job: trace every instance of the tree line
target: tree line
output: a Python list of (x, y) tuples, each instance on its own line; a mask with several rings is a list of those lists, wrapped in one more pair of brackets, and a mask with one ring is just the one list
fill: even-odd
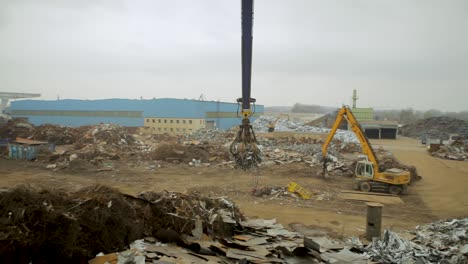
[[(449, 117), (468, 121), (468, 111), (452, 112), (445, 112), (435, 109), (431, 109), (426, 111), (416, 110), (409, 108), (397, 110), (378, 110), (374, 109), (374, 115), (375, 119), (380, 120), (393, 120), (397, 121), (401, 124), (406, 124), (413, 123), (419, 120), (434, 117), (446, 116)], [(293, 105), (290, 111), (293, 113), (320, 113), (325, 114), (332, 113), (339, 108), (334, 107), (330, 107), (317, 105), (310, 105), (297, 103)]]

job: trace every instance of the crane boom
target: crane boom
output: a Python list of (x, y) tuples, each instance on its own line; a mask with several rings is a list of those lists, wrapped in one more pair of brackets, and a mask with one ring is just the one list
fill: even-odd
[(242, 19), (241, 23), (242, 29), (241, 47), (242, 67), (242, 97), (237, 99), (237, 103), (241, 105), (242, 122), (236, 137), (230, 146), (230, 152), (237, 167), (244, 169), (256, 168), (261, 161), (261, 152), (257, 145), (256, 137), (251, 124), (249, 118), (252, 115), (251, 104), (257, 101), (251, 97), (251, 85), (252, 63), (252, 46), (253, 38), (252, 33), (253, 29), (253, 0), (242, 0)]
[(251, 85), (252, 63), (252, 51), (253, 37), (252, 33), (253, 29), (253, 0), (242, 0), (242, 41), (241, 45), (242, 59), (242, 112), (250, 112), (251, 94)]

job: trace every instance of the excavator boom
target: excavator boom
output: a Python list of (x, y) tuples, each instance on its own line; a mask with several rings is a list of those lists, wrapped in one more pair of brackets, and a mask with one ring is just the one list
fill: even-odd
[(325, 160), (328, 150), (328, 148), (342, 121), (345, 119), (350, 126), (352, 130), (357, 137), (361, 145), (364, 154), (368, 157), (369, 161), (376, 165), (374, 168), (377, 173), (378, 171), (378, 164), (375, 153), (373, 149), (363, 131), (360, 125), (350, 109), (346, 106), (343, 106), (339, 111), (336, 119), (333, 125), (331, 130), (328, 135), (322, 147), (322, 155)]

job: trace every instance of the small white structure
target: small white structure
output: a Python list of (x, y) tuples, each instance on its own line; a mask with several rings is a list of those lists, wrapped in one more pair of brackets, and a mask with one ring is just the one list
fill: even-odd
[(0, 92), (0, 120), (3, 119), (8, 119), (10, 118), (6, 115), (5, 110), (8, 104), (9, 100), (13, 99), (32, 98), (40, 97), (41, 95), (42, 94), (24, 93), (4, 92)]

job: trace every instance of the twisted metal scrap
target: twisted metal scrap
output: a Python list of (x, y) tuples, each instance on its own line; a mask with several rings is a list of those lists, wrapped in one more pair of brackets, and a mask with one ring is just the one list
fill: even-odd
[(253, 168), (257, 168), (259, 163), (262, 161), (261, 152), (257, 145), (257, 140), (255, 134), (248, 118), (244, 118), (241, 125), (239, 126), (240, 128), (235, 139), (230, 146), (230, 152), (232, 156), (237, 168), (241, 168), (244, 170), (252, 169)]

